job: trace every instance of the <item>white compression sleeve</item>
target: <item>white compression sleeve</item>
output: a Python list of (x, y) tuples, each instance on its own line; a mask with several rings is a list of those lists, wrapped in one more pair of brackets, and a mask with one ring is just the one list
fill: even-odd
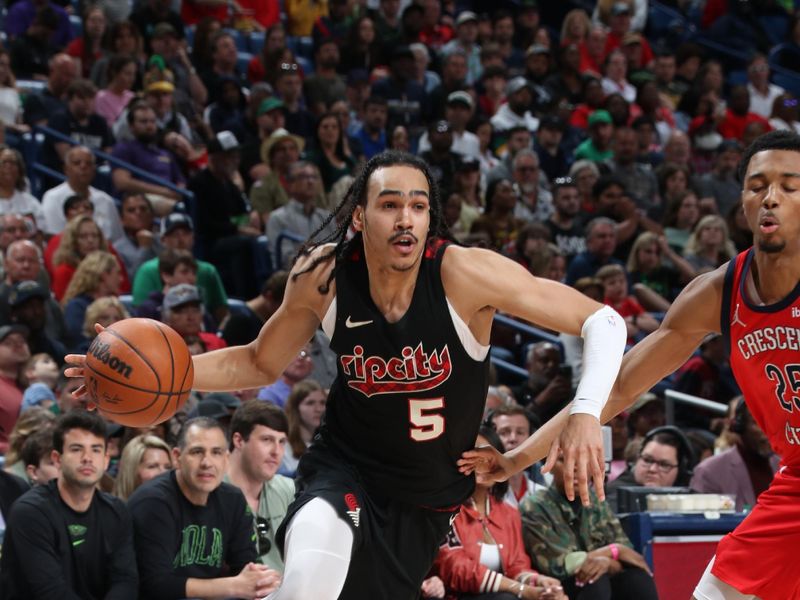
[(584, 341), (583, 356), (583, 373), (569, 414), (584, 413), (599, 418), (603, 407), (607, 400), (619, 370), (627, 338), (627, 331), (624, 321), (618, 313), (609, 306), (604, 306), (588, 317), (583, 325), (581, 333)]
[(313, 498), (292, 517), (286, 533), (285, 554), (285, 569), (280, 588), (268, 596), (265, 600), (336, 600), (342, 590), (348, 571), (352, 551), (354, 535), (350, 527), (328, 502), (320, 498)]

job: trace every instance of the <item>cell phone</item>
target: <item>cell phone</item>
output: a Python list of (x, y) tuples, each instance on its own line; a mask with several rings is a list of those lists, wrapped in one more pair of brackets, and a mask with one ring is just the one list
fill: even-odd
[(559, 366), (559, 375), (561, 375), (568, 379), (571, 383), (572, 379), (572, 366), (567, 364), (563, 364)]

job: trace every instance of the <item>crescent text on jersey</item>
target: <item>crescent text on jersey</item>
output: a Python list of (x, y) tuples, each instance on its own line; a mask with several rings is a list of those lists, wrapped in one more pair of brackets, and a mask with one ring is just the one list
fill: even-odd
[(340, 362), (349, 387), (358, 391), (369, 397), (379, 394), (413, 392), (422, 392), (434, 389), (447, 380), (451, 376), (452, 367), (449, 350), (446, 344), (441, 350), (426, 352), (421, 343), (414, 348), (407, 346), (402, 349), (400, 357), (394, 357), (387, 360), (379, 356), (365, 356), (363, 347), (359, 345), (354, 347), (352, 355), (341, 355)]

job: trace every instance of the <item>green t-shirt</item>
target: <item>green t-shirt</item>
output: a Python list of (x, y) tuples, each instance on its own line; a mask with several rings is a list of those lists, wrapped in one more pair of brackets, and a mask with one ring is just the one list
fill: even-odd
[[(197, 271), (196, 284), (203, 298), (206, 309), (213, 313), (219, 306), (227, 306), (227, 296), (216, 268), (205, 261), (197, 260)], [(140, 266), (136, 273), (133, 284), (133, 305), (138, 306), (149, 297), (150, 293), (164, 289), (158, 270), (158, 257), (146, 261)]]
[(575, 155), (576, 160), (583, 159), (587, 159), (596, 162), (602, 162), (613, 157), (613, 150), (599, 151), (594, 145), (590, 137), (583, 142), (576, 148)]

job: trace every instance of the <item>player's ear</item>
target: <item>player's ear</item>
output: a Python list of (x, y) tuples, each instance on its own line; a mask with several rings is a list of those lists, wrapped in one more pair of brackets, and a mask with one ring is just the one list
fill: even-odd
[(363, 206), (359, 204), (355, 207), (352, 218), (352, 225), (354, 230), (359, 231), (363, 231), (364, 213)]

